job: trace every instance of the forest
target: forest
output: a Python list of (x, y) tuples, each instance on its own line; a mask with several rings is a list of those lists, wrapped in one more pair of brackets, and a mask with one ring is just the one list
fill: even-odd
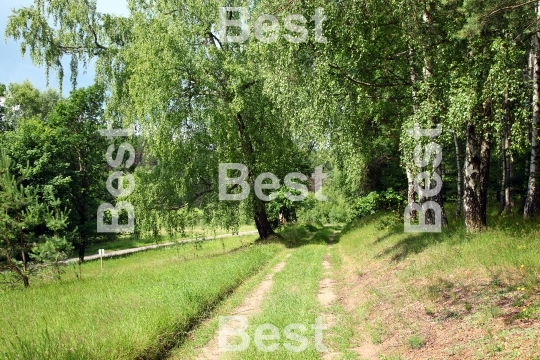
[[(196, 227), (211, 233), (236, 233), (248, 225), (256, 229), (257, 242), (287, 241), (301, 227), (314, 227), (310, 231), (332, 243), (328, 225), (340, 233), (358, 224), (377, 224), (423, 249), (422, 242), (458, 234), (469, 239), (496, 238), (502, 224), (527, 230), (521, 235), (538, 239), (538, 214), (540, 210), (540, 5), (539, 0), (331, 0), (268, 1), (128, 0), (126, 16), (98, 12), (95, 0), (34, 0), (31, 6), (15, 8), (9, 16), (4, 35), (20, 44), (20, 50), (49, 76), (65, 77), (63, 60), (69, 59), (71, 88), (68, 96), (62, 96), (63, 89), (38, 90), (30, 81), (0, 85), (0, 266), (7, 283), (28, 285), (43, 268), (55, 268), (59, 279), (66, 259), (76, 256), (81, 267), (89, 249), (104, 248), (128, 239), (175, 239)], [(78, 71), (92, 67), (95, 71), (94, 86), (78, 87)], [(527, 284), (531, 294), (538, 294), (539, 270), (535, 264)], [(272, 257), (266, 253), (248, 255), (265, 265)], [(539, 248), (531, 244), (530, 259), (534, 259)]]

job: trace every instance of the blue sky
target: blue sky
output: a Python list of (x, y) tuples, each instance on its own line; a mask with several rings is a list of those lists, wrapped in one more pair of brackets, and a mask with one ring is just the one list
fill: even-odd
[[(28, 54), (21, 58), (20, 44), (12, 40), (5, 40), (4, 35), (8, 17), (12, 12), (12, 9), (32, 5), (34, 0), (0, 0), (0, 83), (8, 84), (13, 82), (20, 83), (28, 79), (33, 85), (42, 90), (46, 89), (46, 83), (45, 68), (34, 66)], [(99, 12), (119, 14), (127, 14), (126, 4), (126, 0), (97, 0), (97, 7)], [(77, 87), (83, 87), (93, 84), (94, 70), (91, 64), (84, 75), (82, 69), (79, 72), (78, 82)], [(69, 57), (64, 60), (64, 69), (65, 75), (63, 83), (63, 93), (66, 97), (72, 88), (70, 81), (69, 62)], [(48, 86), (57, 89), (58, 85), (57, 77), (56, 73), (51, 72)]]

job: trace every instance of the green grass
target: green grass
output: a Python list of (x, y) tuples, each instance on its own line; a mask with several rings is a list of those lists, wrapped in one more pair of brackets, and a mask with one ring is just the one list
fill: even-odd
[[(492, 213), (487, 224), (494, 225), (481, 234), (467, 234), (460, 219), (459, 223), (449, 214), (450, 226), (439, 233), (408, 234), (403, 232), (403, 221), (401, 217), (386, 214), (366, 218), (355, 226), (349, 227), (343, 237), (343, 251), (360, 260), (364, 256), (381, 259), (387, 258), (395, 263), (414, 258), (415, 260), (403, 273), (404, 279), (412, 279), (420, 277), (436, 278), (455, 270), (472, 270), (479, 274), (493, 277), (514, 274), (521, 275), (524, 286), (531, 288), (538, 284), (540, 273), (540, 241), (540, 228), (537, 220), (526, 222), (516, 217), (497, 217)], [(389, 217), (394, 219), (392, 225), (384, 227), (380, 223), (387, 224)], [(418, 254), (422, 255), (419, 259)]]
[[(172, 237), (165, 234), (161, 234), (156, 237), (148, 236), (142, 236), (138, 237), (133, 235), (123, 235), (112, 241), (97, 243), (92, 243), (87, 246), (86, 255), (90, 255), (97, 254), (99, 249), (103, 248), (107, 251), (119, 250), (163, 243), (178, 241), (187, 238), (199, 238), (203, 237), (207, 239), (217, 235), (231, 234), (231, 231), (226, 229), (218, 229), (214, 230), (204, 226), (198, 226), (189, 229), (185, 229), (184, 233), (180, 233)], [(238, 231), (241, 232), (254, 231), (257, 229), (252, 225), (241, 225)]]
[[(241, 304), (245, 297), (249, 295), (268, 273), (270, 273), (275, 265), (283, 260), (285, 254), (298, 251), (296, 248), (312, 243), (323, 244), (328, 238), (329, 230), (324, 230), (319, 232), (320, 228), (310, 225), (294, 226), (290, 225), (281, 228), (279, 234), (279, 238), (274, 238), (269, 242), (276, 242), (280, 244), (285, 244), (291, 250), (285, 250), (281, 255), (276, 257), (268, 264), (264, 270), (258, 273), (244, 283), (228, 298), (215, 309), (212, 313), (212, 317), (206, 322), (197, 327), (183, 344), (172, 352), (171, 359), (196, 359), (198, 351), (197, 349), (204, 346), (215, 337), (219, 323), (219, 316), (223, 316), (231, 314), (237, 306)], [(240, 358), (244, 359), (249, 355), (242, 351)], [(303, 259), (307, 262), (311, 262), (311, 259)], [(229, 356), (236, 355), (228, 353)]]
[(408, 339), (408, 343), (411, 348), (413, 349), (417, 349), (421, 348), (424, 344), (424, 342), (420, 336), (418, 335), (413, 335)]
[[(149, 251), (151, 258), (160, 251), (165, 251), (175, 256), (177, 260), (186, 260), (222, 254), (253, 244), (258, 237), (257, 235), (242, 235), (195, 242), (181, 243), (176, 243), (172, 245), (137, 253), (138, 255)], [(79, 267), (77, 262), (71, 263), (67, 266), (60, 268), (63, 272), (62, 279), (66, 280), (99, 275), (102, 271), (99, 264), (99, 259), (92, 261), (86, 261), (82, 267)], [(30, 280), (31, 284), (51, 281), (56, 281), (57, 278), (55, 268), (49, 267), (32, 276)], [(124, 271), (124, 263), (116, 260), (123, 258), (128, 258), (136, 254), (128, 254), (119, 257), (109, 258), (104, 258), (104, 270), (114, 269), (116, 271)], [(11, 277), (12, 273), (4, 273), (4, 276)], [(166, 257), (166, 262), (170, 258)]]
[(111, 359), (158, 358), (173, 346), (183, 341), (185, 334), (219, 302), (249, 277), (257, 272), (284, 248), (276, 244), (262, 246), (254, 245), (240, 249), (226, 255), (216, 255), (222, 251), (220, 240), (204, 243), (202, 249), (194, 249), (191, 244), (180, 247), (156, 250), (114, 259), (106, 259), (103, 272), (99, 268), (99, 261), (83, 264), (81, 274), (74, 265), (64, 276), (63, 281), (35, 282), (29, 289), (17, 289), (0, 293), (0, 316), (4, 325), (0, 337), (0, 357), (10, 359)]
[[(271, 291), (265, 298), (261, 307), (261, 313), (248, 319), (249, 323), (250, 346), (246, 351), (223, 353), (223, 359), (285, 359), (289, 358), (300, 359), (316, 359), (322, 355), (314, 347), (314, 333), (311, 327), (317, 316), (329, 311), (337, 316), (337, 325), (323, 332), (323, 343), (328, 347), (341, 353), (341, 359), (356, 359), (356, 354), (349, 349), (353, 334), (351, 318), (338, 302), (329, 309), (323, 311), (317, 300), (319, 281), (323, 276), (322, 261), (327, 251), (327, 242), (334, 229), (330, 228), (322, 229), (316, 226), (286, 226), (280, 233), (282, 242), (292, 249), (292, 256), (288, 258), (286, 267), (275, 275)], [(211, 320), (197, 328), (183, 345), (174, 351), (171, 359), (197, 359), (197, 348), (202, 347), (216, 336), (219, 316), (229, 315), (260, 282), (276, 263), (283, 259), (285, 253), (269, 264), (265, 270), (257, 274), (243, 285), (217, 309), (213, 312)], [(274, 324), (280, 331), (279, 347), (274, 351), (266, 353), (260, 351), (254, 343), (254, 332), (258, 325), (265, 324)], [(286, 341), (294, 345), (298, 344), (285, 338), (283, 334), (284, 327), (292, 323), (304, 324), (308, 331), (303, 334), (308, 340), (308, 347), (305, 351), (294, 353), (286, 350), (283, 345)], [(341, 266), (340, 258), (336, 251), (337, 247), (333, 247), (330, 253), (334, 274), (339, 273)]]
[(280, 262), (288, 251), (284, 249), (281, 254), (277, 256), (265, 266), (265, 268), (248, 279), (226, 299), (215, 308), (212, 313), (206, 321), (195, 328), (181, 345), (173, 350), (169, 359), (174, 360), (196, 359), (198, 348), (205, 346), (209, 341), (213, 339), (218, 329), (220, 315), (229, 314), (238, 306), (242, 303), (245, 297), (249, 295), (268, 273), (270, 273), (276, 264)]
[[(400, 351), (404, 353), (421, 347), (425, 349), (424, 341), (427, 330), (416, 332), (415, 314), (408, 314), (409, 318), (404, 318), (401, 310), (410, 304), (417, 303), (432, 320), (450, 321), (484, 329), (489, 335), (492, 331), (497, 337), (500, 331), (497, 327), (503, 319), (505, 324), (503, 330), (514, 329), (514, 338), (509, 342), (509, 348), (521, 345), (525, 354), (529, 354), (532, 348), (525, 338), (525, 331), (518, 328), (519, 320), (538, 321), (540, 317), (540, 229), (538, 219), (523, 221), (519, 215), (498, 217), (493, 210), (488, 217), (488, 229), (480, 234), (469, 234), (464, 230), (463, 220), (458, 220), (449, 212), (450, 225), (438, 234), (416, 234), (404, 233), (402, 214), (385, 213), (373, 215), (346, 227), (338, 243), (339, 254), (343, 262), (341, 288), (360, 290), (361, 294), (356, 295), (360, 299), (351, 311), (353, 321), (359, 324), (355, 337), (360, 339), (368, 332), (367, 341), (384, 346), (384, 338), (391, 337), (398, 340), (404, 347), (389, 352)], [(517, 358), (499, 348), (495, 340), (491, 341), (486, 336), (480, 349), (470, 341), (463, 346), (487, 356), (495, 351), (500, 351), (509, 358)], [(383, 322), (377, 324), (377, 313), (384, 310)], [(354, 287), (356, 282), (368, 284), (365, 288)], [(389, 334), (383, 334), (377, 329), (385, 329)]]
[[(357, 354), (350, 349), (355, 347), (355, 340), (354, 328), (356, 324), (352, 316), (345, 309), (340, 301), (336, 301), (331, 307), (331, 311), (336, 317), (337, 322), (335, 326), (329, 330), (326, 337), (326, 341), (329, 347), (340, 353), (339, 359), (346, 360), (353, 359), (357, 359)], [(339, 254), (339, 249), (337, 245), (334, 245), (330, 250), (332, 274), (337, 283), (334, 291), (338, 294), (340, 290), (339, 287), (341, 276), (343, 272), (343, 264), (341, 256)], [(338, 232), (334, 238), (335, 242), (339, 241), (340, 235)]]
[[(32, 277), (30, 290), (21, 288), (0, 292), (0, 314), (4, 327), (0, 335), (0, 359), (102, 359), (163, 358), (171, 348), (179, 346), (170, 355), (175, 359), (194, 358), (197, 347), (202, 346), (215, 335), (219, 315), (229, 314), (286, 253), (291, 253), (285, 268), (275, 275), (272, 288), (263, 301), (260, 313), (249, 319), (250, 348), (240, 353), (226, 353), (224, 358), (241, 359), (317, 359), (322, 355), (315, 349), (313, 325), (316, 318), (329, 310), (321, 308), (317, 300), (319, 282), (323, 276), (322, 260), (328, 252), (327, 241), (334, 229), (307, 225), (283, 227), (279, 236), (269, 241), (256, 241), (257, 235), (218, 239), (172, 246), (117, 258), (105, 259), (103, 271), (98, 261), (68, 266), (60, 281), (49, 276)], [(525, 336), (538, 337), (538, 332), (509, 327), (501, 330), (491, 327), (495, 319), (507, 316), (509, 306), (499, 305), (496, 300), (508, 296), (516, 313), (510, 320), (538, 320), (540, 316), (538, 290), (540, 286), (540, 232), (537, 221), (524, 222), (511, 216), (497, 218), (490, 214), (490, 224), (497, 224), (477, 236), (469, 234), (450, 216), (451, 224), (439, 234), (405, 234), (400, 215), (385, 213), (368, 217), (342, 230), (330, 252), (333, 275), (338, 281), (337, 291), (345, 293), (365, 277), (374, 281), (359, 294), (357, 304), (347, 310), (339, 302), (329, 309), (337, 318), (336, 326), (323, 332), (323, 344), (341, 353), (340, 359), (353, 359), (356, 355), (351, 350), (364, 338), (382, 347), (388, 337), (396, 337), (403, 347), (384, 351), (386, 358), (399, 358), (402, 352), (429, 349), (421, 326), (400, 315), (400, 310), (415, 301), (430, 319), (459, 321), (486, 329), (488, 336), (463, 343), (459, 349), (472, 348), (483, 356), (498, 354), (511, 358)], [(271, 324), (279, 328), (280, 338), (276, 352), (261, 352), (254, 344), (255, 329), (262, 324)], [(296, 343), (283, 337), (283, 329), (292, 322), (307, 326), (308, 349), (298, 353), (287, 351), (284, 342)], [(504, 348), (497, 342), (504, 332), (513, 337)], [(383, 317), (377, 316), (381, 304), (395, 308)]]
[[(323, 229), (316, 232), (310, 242), (304, 241), (302, 246), (298, 247), (287, 260), (285, 268), (280, 272), (274, 275), (272, 288), (261, 304), (261, 313), (248, 319), (249, 325), (247, 332), (251, 339), (249, 347), (245, 351), (226, 353), (225, 358), (243, 359), (314, 359), (319, 358), (320, 354), (315, 348), (314, 331), (311, 326), (315, 323), (316, 318), (322, 315), (322, 310), (317, 300), (317, 295), (319, 288), (319, 281), (323, 274), (322, 262), (327, 249), (327, 242), (332, 229)], [(263, 324), (272, 324), (279, 329), (280, 339), (274, 342), (278, 344), (277, 350), (270, 352), (260, 351), (256, 345), (254, 339), (256, 328)], [(301, 324), (305, 326), (306, 330), (302, 335), (308, 339), (308, 346), (303, 352), (292, 352), (284, 348), (284, 343), (289, 343), (298, 347), (298, 342), (285, 339), (283, 331), (291, 323)], [(324, 342), (325, 331), (323, 331), (323, 344)], [(268, 340), (267, 345), (273, 342)]]

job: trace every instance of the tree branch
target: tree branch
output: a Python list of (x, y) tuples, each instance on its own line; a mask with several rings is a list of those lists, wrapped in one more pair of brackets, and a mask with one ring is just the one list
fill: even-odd
[(333, 64), (329, 64), (330, 67), (339, 71), (341, 75), (342, 75), (347, 79), (352, 82), (358, 85), (361, 85), (369, 87), (385, 87), (404, 86), (409, 84), (381, 84), (371, 83), (355, 79), (338, 66)]
[(219, 39), (210, 31), (209, 30), (208, 34), (213, 41), (214, 42), (214, 46), (216, 46), (217, 48), (216, 42), (216, 40), (219, 45), (219, 48), (222, 49), (223, 49), (222, 45)]
[(523, 3), (515, 5), (499, 8), (493, 11), (486, 16), (486, 18), (491, 16), (501, 11), (508, 10), (510, 10), (518, 8), (532, 3), (535, 3), (539, 0), (530, 0)]

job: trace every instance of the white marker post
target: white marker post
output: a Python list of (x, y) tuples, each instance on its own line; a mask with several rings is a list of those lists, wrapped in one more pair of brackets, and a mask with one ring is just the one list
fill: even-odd
[(100, 260), (101, 264), (101, 271), (103, 268), (103, 261), (104, 249), (99, 249)]

